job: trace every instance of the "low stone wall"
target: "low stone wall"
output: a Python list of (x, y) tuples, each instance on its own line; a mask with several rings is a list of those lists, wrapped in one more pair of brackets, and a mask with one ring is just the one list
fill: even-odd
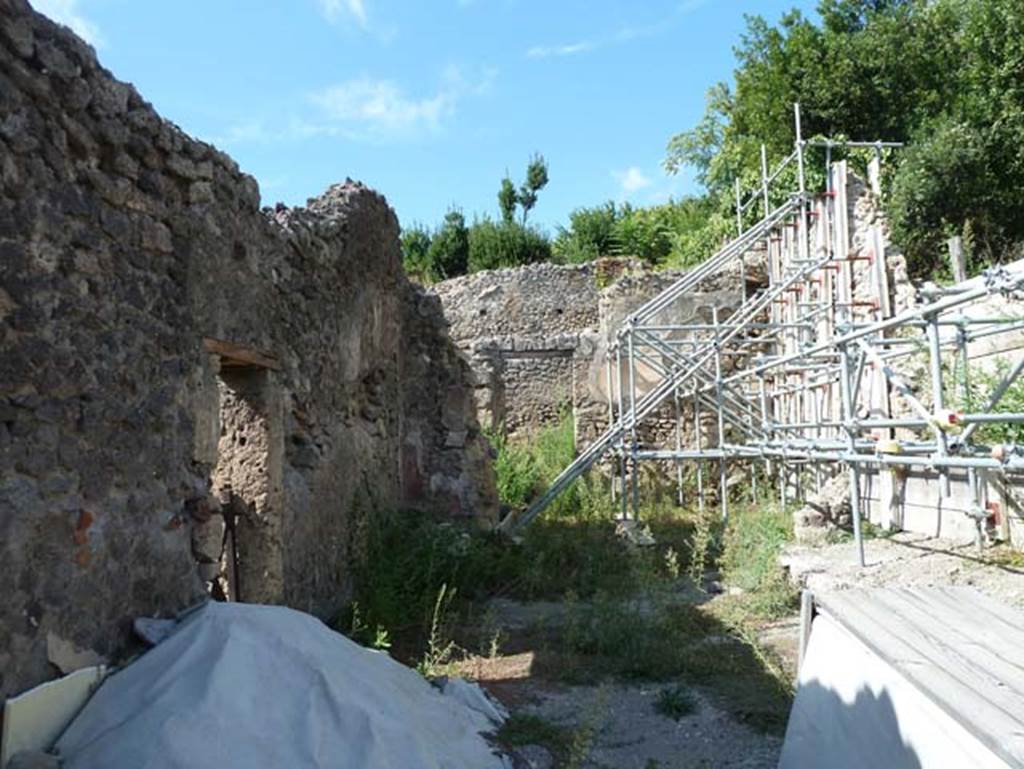
[(492, 475), (473, 407), (471, 373), (450, 342), (437, 302), (406, 281), (401, 269), (397, 219), (382, 196), (354, 182), (336, 185), (301, 209), (259, 209), (259, 187), (230, 158), (158, 116), (136, 91), (100, 67), (90, 47), (19, 0), (0, 0), (0, 552), (8, 582), (0, 597), (0, 697), (52, 676), (45, 647), (48, 633), (108, 655), (124, 643), (132, 617), (174, 613), (212, 591), (247, 600), (282, 602), (329, 618), (347, 597), (363, 534), (374, 512), (408, 506), (446, 515), (493, 520), (497, 508)]

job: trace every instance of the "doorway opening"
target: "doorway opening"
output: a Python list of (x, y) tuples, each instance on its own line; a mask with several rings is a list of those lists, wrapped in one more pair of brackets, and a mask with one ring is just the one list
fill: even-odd
[(219, 435), (217, 445), (217, 460), (211, 476), (213, 494), (218, 501), (223, 519), (223, 534), (219, 573), (210, 585), (211, 594), (217, 599), (255, 603), (282, 603), (284, 595), (282, 518), (283, 514), (283, 418), (281, 393), (277, 378), (278, 363), (271, 356), (217, 340), (206, 339), (204, 348), (220, 358), (217, 378)]

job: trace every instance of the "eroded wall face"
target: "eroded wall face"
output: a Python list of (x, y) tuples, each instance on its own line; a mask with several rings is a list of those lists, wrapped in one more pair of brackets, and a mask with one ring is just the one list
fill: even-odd
[(418, 287), (408, 286), (402, 307), (404, 336), (400, 355), (402, 412), (400, 462), (402, 507), (445, 515), (457, 519), (470, 519), (484, 526), (496, 523), (498, 510), (490, 443), (483, 434), (477, 418), (474, 396), (477, 378), (467, 359), (451, 341), (447, 322), (437, 296)]
[[(472, 407), (440, 409), (452, 388), (472, 388), (443, 327), (420, 322), (401, 268), (396, 217), (380, 195), (354, 182), (336, 185), (301, 209), (259, 209), (259, 188), (229, 157), (165, 122), (134, 89), (102, 70), (89, 46), (16, 0), (0, 0), (0, 553), (7, 585), (0, 593), (0, 696), (16, 692), (53, 675), (44, 643), (48, 632), (108, 655), (123, 647), (133, 616), (169, 615), (202, 598), (222, 568), (218, 548), (224, 537), (216, 481), (226, 475), (245, 488), (252, 516), (240, 520), (240, 569), (246, 569), (244, 527), (251, 524), (252, 553), (270, 553), (274, 542), (281, 561), (250, 556), (249, 593), (330, 617), (348, 597), (360, 525), (372, 523), (372, 513), (408, 503), (442, 515), (493, 517), (495, 505)], [(254, 413), (228, 410), (222, 424), (218, 381), (230, 382), (218, 357), (204, 349), (204, 339), (222, 340), (270, 359)], [(225, 435), (252, 417), (263, 446), (263, 481), (218, 469)], [(413, 490), (401, 462), (410, 449), (417, 453), (428, 481)], [(449, 445), (451, 434), (467, 436), (462, 446)], [(416, 366), (405, 360), (417, 349)]]

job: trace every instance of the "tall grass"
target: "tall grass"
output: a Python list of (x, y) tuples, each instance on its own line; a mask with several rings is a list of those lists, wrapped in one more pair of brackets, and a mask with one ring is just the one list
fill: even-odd
[(726, 583), (744, 592), (740, 600), (723, 602), (724, 617), (733, 624), (739, 625), (779, 618), (792, 613), (797, 607), (798, 595), (779, 565), (779, 557), (784, 546), (792, 537), (792, 517), (789, 511), (774, 505), (735, 509), (724, 535), (720, 565)]
[[(354, 600), (359, 612), (358, 621), (342, 617), (343, 628), (358, 627), (365, 643), (384, 636), (405, 656), (419, 657), (419, 650), (430, 642), (437, 598), (444, 585), (445, 593), (456, 596), (449, 613), (457, 613), (494, 595), (526, 599), (561, 599), (569, 591), (586, 601), (599, 594), (626, 595), (659, 577), (676, 578), (688, 568), (694, 519), (669, 505), (653, 505), (642, 512), (658, 539), (658, 547), (632, 552), (616, 534), (607, 488), (598, 477), (583, 477), (523, 532), (521, 542), (513, 542), (497, 534), (470, 530), (417, 513), (387, 512), (376, 514), (366, 531), (365, 555), (356, 573)], [(570, 415), (519, 443), (492, 436), (497, 451), (496, 470), (502, 504), (515, 508), (526, 507), (575, 456), (574, 427)]]
[[(513, 441), (498, 432), (490, 436), (496, 450), (495, 470), (499, 497), (502, 504), (511, 509), (523, 509), (550, 485), (554, 480), (574, 459), (576, 454), (574, 421), (570, 411), (565, 411), (555, 424), (545, 426), (527, 436), (524, 440)], [(555, 499), (545, 513), (545, 517), (560, 519), (586, 517), (609, 512), (608, 505), (600, 484), (588, 475), (578, 480)]]

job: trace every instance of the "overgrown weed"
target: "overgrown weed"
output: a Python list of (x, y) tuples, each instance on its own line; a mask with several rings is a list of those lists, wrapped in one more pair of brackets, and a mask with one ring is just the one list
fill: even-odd
[(528, 745), (539, 745), (546, 748), (561, 766), (566, 761), (573, 741), (572, 731), (533, 714), (523, 713), (512, 713), (498, 730), (494, 737), (495, 741), (507, 750)]
[(450, 608), (455, 596), (455, 590), (449, 591), (446, 584), (442, 584), (438, 592), (433, 611), (426, 649), (417, 669), (425, 678), (436, 678), (446, 673), (448, 667), (453, 661), (457, 648), (452, 636), (449, 613)]
[(656, 712), (672, 720), (677, 721), (697, 711), (699, 703), (690, 690), (681, 686), (671, 686), (660, 690), (654, 702), (654, 708)]
[[(468, 530), (414, 513), (382, 514), (367, 534), (367, 559), (356, 575), (357, 610), (351, 626), (360, 628), (361, 641), (384, 639), (398, 658), (417, 665), (427, 675), (449, 673), (462, 656), (497, 657), (507, 642), (534, 651), (533, 674), (572, 683), (594, 684), (611, 679), (661, 681), (672, 680), (699, 687), (719, 706), (755, 727), (777, 732), (784, 726), (791, 690), (774, 661), (757, 643), (757, 628), (765, 622), (795, 612), (797, 598), (776, 561), (790, 534), (790, 516), (777, 508), (734, 506), (730, 525), (724, 530), (714, 509), (701, 514), (675, 506), (670, 494), (645, 493), (640, 517), (651, 529), (658, 544), (652, 547), (631, 547), (615, 532), (614, 511), (607, 490), (597, 478), (585, 478), (525, 530), (520, 544), (498, 535)], [(572, 423), (564, 421), (519, 445), (498, 442), (501, 489), (505, 505), (526, 504), (571, 458)], [(508, 638), (492, 613), (477, 608), (498, 596), (524, 600), (559, 600), (562, 606), (554, 619)], [(706, 572), (716, 569), (741, 594), (712, 597), (699, 593)], [(520, 455), (504, 462), (509, 452)]]

